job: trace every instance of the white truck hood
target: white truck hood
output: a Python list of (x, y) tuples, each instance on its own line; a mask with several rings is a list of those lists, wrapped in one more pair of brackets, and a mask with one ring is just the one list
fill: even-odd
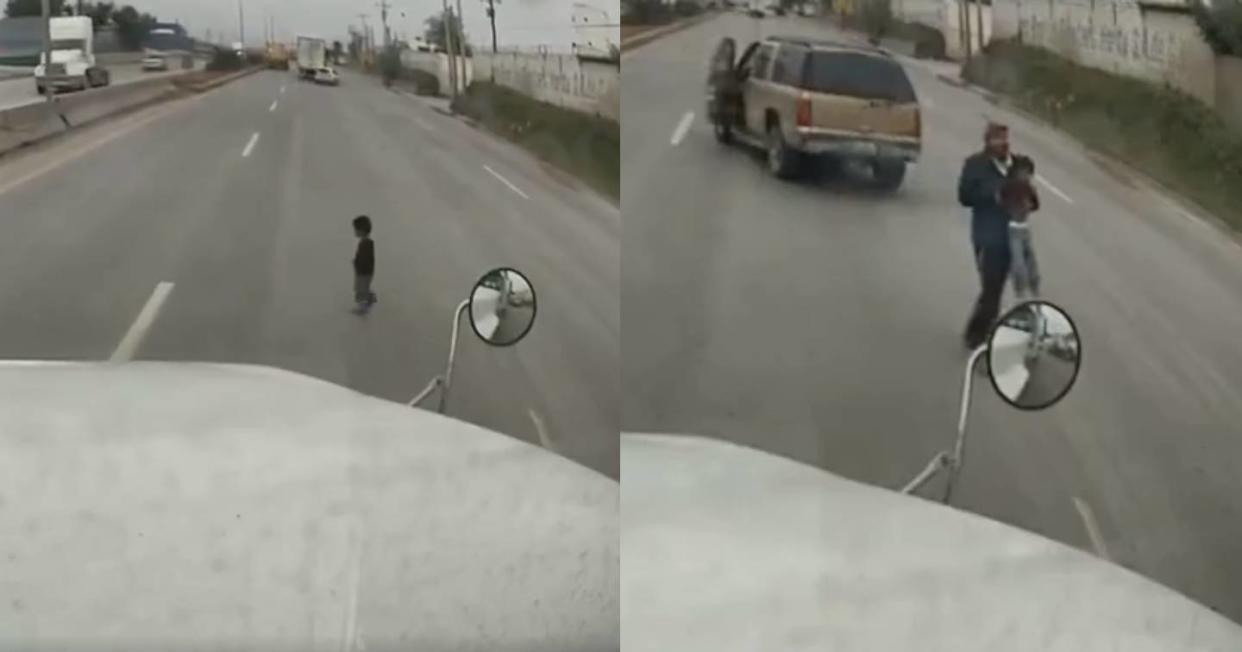
[(943, 505), (848, 480), (793, 461), (719, 441), (694, 437), (625, 434), (621, 435), (622, 529), (621, 627), (624, 652), (895, 651), (945, 652), (1222, 651), (1242, 651), (1242, 629), (1227, 619), (1139, 575), (1042, 537)]
[(445, 417), (367, 396), (321, 381), (269, 368), (228, 365), (167, 363), (0, 363), (0, 649), (89, 649), (374, 650), (395, 649), (575, 651), (615, 650), (618, 637), (618, 485), (607, 477), (518, 440)]

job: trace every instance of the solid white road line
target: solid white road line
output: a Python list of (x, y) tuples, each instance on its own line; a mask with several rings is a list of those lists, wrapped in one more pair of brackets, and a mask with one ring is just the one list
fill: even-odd
[(670, 142), (671, 146), (677, 146), (684, 138), (693, 122), (694, 117), (694, 113), (688, 111), (683, 116), (673, 131)]
[(548, 434), (543, 421), (533, 408), (527, 411), (535, 427), (541, 446), (550, 451), (555, 452), (555, 448)]
[(269, 112), (274, 112), (276, 109), (278, 105), (278, 100), (274, 100), (272, 104), (271, 104), (269, 108)]
[(1067, 195), (1040, 175), (1035, 174), (1037, 181), (1063, 200), (1070, 204), (1074, 204), (1074, 201)]
[(1077, 497), (1073, 497), (1073, 501), (1078, 512), (1083, 522), (1096, 554), (1102, 558), (1111, 561), (1111, 557), (1104, 542), (1104, 540), (1090, 506), (1083, 500)]
[(529, 199), (531, 198), (527, 195), (516, 186), (504, 177), (485, 164), (484, 163), (483, 168), (500, 181), (511, 189), (511, 190), (525, 199)]
[(260, 135), (259, 132), (254, 132), (250, 138), (242, 153), (242, 157), (249, 157), (258, 140)]
[(148, 300), (114, 351), (110, 359), (111, 362), (127, 362), (132, 360), (138, 348), (142, 342), (175, 284), (171, 282), (159, 282), (155, 288)]

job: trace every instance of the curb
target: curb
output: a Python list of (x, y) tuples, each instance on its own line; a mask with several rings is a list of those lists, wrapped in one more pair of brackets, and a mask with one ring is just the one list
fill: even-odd
[(697, 16), (678, 21), (670, 25), (659, 27), (639, 34), (621, 42), (621, 51), (622, 57), (648, 43), (667, 35), (672, 34), (702, 23), (719, 16), (720, 12), (708, 12)]

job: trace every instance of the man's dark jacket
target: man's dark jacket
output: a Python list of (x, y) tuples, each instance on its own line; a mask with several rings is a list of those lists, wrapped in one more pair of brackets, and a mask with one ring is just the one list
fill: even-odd
[(1008, 250), (1008, 214), (999, 202), (999, 192), (1005, 178), (990, 154), (982, 151), (967, 158), (964, 163), (959, 180), (958, 191), (958, 199), (961, 204), (972, 209), (971, 237), (975, 248), (998, 247)]

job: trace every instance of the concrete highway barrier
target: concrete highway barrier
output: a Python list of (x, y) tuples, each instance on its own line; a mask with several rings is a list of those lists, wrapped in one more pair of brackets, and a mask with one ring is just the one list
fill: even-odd
[(25, 106), (0, 112), (0, 154), (34, 143), (63, 132), (67, 129), (67, 125), (53, 108), (45, 104)]
[(204, 92), (260, 70), (256, 67), (225, 75), (215, 75), (198, 71), (117, 85), (57, 96), (53, 103), (41, 102), (0, 111), (0, 155), (19, 149), (102, 119), (176, 97), (185, 93)]

